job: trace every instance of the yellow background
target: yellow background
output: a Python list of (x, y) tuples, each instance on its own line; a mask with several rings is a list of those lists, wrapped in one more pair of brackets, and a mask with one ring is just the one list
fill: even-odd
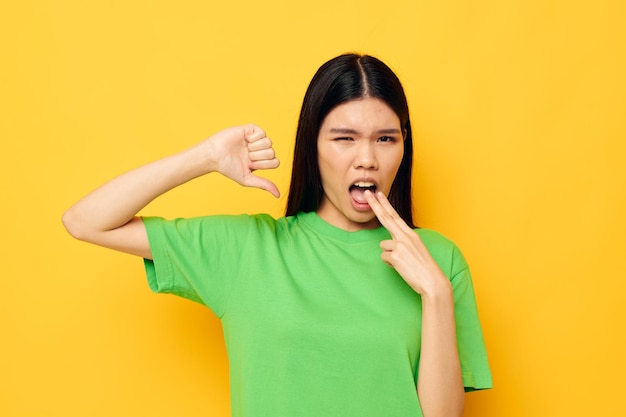
[[(5, 1), (0, 8), (0, 138), (0, 184), (2, 219), (0, 315), (0, 416), (228, 416), (227, 364), (218, 321), (205, 309), (189, 301), (149, 293), (140, 260), (72, 240), (61, 227), (61, 214), (73, 202), (104, 181), (131, 168), (190, 146), (224, 126), (249, 122), (261, 124), (273, 138), (283, 166), (268, 174), (286, 195), (298, 110), (307, 84), (319, 64), (340, 53), (354, 50), (378, 55), (397, 71), (408, 93), (417, 145), (415, 194), (419, 225), (439, 230), (458, 243), (471, 263), (496, 389), (467, 395), (467, 417), (588, 416), (622, 416), (625, 367), (624, 318), (626, 226), (626, 153), (625, 10), (621, 0), (578, 1), (532, 0), (348, 1), (108, 1)], [(217, 213), (266, 212), (279, 216), (286, 202), (210, 175), (175, 190), (150, 205), (144, 213), (173, 217)]]

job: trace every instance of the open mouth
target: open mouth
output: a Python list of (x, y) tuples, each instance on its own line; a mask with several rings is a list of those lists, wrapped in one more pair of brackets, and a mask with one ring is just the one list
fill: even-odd
[(353, 200), (360, 204), (368, 204), (364, 194), (366, 190), (370, 190), (372, 192), (376, 192), (376, 185), (372, 182), (359, 181), (350, 186), (349, 190), (351, 196)]

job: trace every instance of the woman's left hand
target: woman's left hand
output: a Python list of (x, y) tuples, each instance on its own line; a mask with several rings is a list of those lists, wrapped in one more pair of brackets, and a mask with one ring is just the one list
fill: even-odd
[(383, 193), (366, 191), (365, 195), (368, 203), (381, 223), (391, 234), (393, 240), (384, 240), (380, 244), (382, 250), (381, 259), (396, 270), (408, 284), (420, 295), (434, 295), (441, 289), (450, 289), (450, 283), (430, 254), (428, 250), (417, 233), (406, 224), (386, 198)]

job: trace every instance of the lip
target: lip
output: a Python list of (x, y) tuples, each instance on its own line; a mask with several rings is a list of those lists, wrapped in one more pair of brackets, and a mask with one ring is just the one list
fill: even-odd
[(350, 198), (352, 206), (356, 211), (363, 212), (367, 212), (372, 210), (369, 204), (367, 203), (360, 203), (355, 200), (352, 198)]

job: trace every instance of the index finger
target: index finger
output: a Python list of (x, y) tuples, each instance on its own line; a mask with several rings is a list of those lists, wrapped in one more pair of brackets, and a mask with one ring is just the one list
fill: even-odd
[(364, 193), (368, 203), (374, 212), (380, 222), (390, 233), (393, 239), (395, 239), (408, 228), (408, 226), (389, 202), (382, 192), (376, 192), (376, 195), (367, 189)]
[(244, 126), (244, 137), (248, 143), (253, 143), (257, 141), (266, 137), (265, 131), (260, 127), (253, 124), (249, 124)]

